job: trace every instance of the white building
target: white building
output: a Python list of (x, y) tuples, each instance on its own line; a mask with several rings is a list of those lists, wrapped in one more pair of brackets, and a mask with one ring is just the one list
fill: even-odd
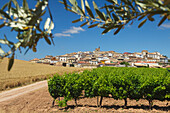
[(59, 61), (62, 62), (67, 62), (68, 56), (66, 55), (62, 55), (60, 56), (59, 57)]

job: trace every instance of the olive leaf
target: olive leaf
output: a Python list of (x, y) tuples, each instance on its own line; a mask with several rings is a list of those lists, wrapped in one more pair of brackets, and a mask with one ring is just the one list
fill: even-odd
[(72, 23), (76, 23), (80, 21), (82, 19), (79, 19), (72, 21)]
[(29, 9), (28, 4), (26, 0), (23, 0), (23, 9), (26, 11), (30, 10)]
[(148, 19), (143, 20), (138, 26), (138, 28), (142, 27), (143, 25), (147, 20)]
[(91, 18), (94, 18), (94, 16), (92, 12), (88, 3), (87, 0), (85, 0), (85, 7), (88, 13)]
[(51, 45), (51, 41), (49, 40), (47, 36), (44, 36), (45, 41), (50, 45)]
[(116, 35), (123, 27), (123, 25), (120, 25), (116, 31), (115, 30), (114, 35)]
[(159, 23), (158, 26), (160, 26), (167, 18), (168, 17), (167, 14), (165, 15), (164, 16)]
[(91, 25), (87, 28), (92, 28), (97, 26), (101, 23), (98, 23), (96, 24)]
[(79, 26), (82, 27), (88, 23), (90, 21), (88, 21), (86, 22)]
[(11, 57), (10, 59), (9, 57), (8, 69), (8, 71), (10, 71), (14, 63), (14, 52)]

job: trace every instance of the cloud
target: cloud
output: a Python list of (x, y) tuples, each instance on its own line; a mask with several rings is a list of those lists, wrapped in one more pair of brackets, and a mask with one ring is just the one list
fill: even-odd
[(72, 27), (69, 29), (63, 32), (64, 33), (68, 33), (75, 34), (80, 32), (78, 31), (85, 31), (83, 28), (79, 27), (73, 27), (75, 26)]
[(162, 24), (161, 27), (164, 28), (170, 28), (170, 23), (166, 23), (168, 24)]
[(80, 27), (76, 27), (75, 26), (71, 27), (71, 28), (66, 30), (61, 33), (55, 33), (54, 36), (59, 37), (70, 37), (72, 33), (73, 34), (76, 34), (81, 32), (82, 31), (86, 31), (82, 28)]
[(70, 37), (72, 35), (68, 34), (60, 33), (55, 33), (54, 36), (57, 37)]

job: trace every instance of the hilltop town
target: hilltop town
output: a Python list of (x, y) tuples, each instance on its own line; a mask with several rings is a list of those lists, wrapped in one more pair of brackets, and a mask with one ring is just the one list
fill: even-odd
[(98, 67), (109, 66), (123, 67), (127, 66), (136, 67), (158, 67), (156, 68), (165, 67), (168, 63), (168, 58), (158, 52), (155, 52), (151, 53), (146, 50), (142, 50), (141, 52), (136, 52), (132, 53), (128, 52), (120, 53), (113, 51), (102, 51), (101, 52), (100, 47), (97, 47), (93, 52), (89, 51), (83, 52), (75, 52), (63, 55), (58, 56), (54, 56), (48, 55), (43, 58), (40, 59), (36, 58), (32, 60), (30, 60), (30, 62), (47, 64), (52, 65), (60, 66), (75, 67), (94, 68)]

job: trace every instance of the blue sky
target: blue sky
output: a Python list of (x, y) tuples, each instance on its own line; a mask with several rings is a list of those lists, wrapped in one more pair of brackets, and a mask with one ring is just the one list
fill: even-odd
[[(165, 21), (163, 25), (159, 28), (157, 25), (161, 19), (160, 17), (155, 17), (157, 21), (151, 22), (146, 22), (139, 30), (138, 28), (138, 24), (142, 21), (135, 21), (132, 26), (128, 25), (124, 27), (126, 28), (122, 30), (116, 35), (113, 35), (113, 30), (108, 33), (104, 35), (101, 34), (103, 30), (104, 29), (98, 28), (93, 28), (89, 29), (85, 26), (81, 28), (79, 27), (82, 23), (80, 22), (76, 23), (72, 23), (72, 21), (77, 19), (80, 17), (79, 16), (73, 13), (69, 12), (65, 10), (63, 5), (58, 2), (58, 0), (50, 0), (50, 6), (53, 17), (54, 18), (55, 26), (54, 30), (52, 32), (55, 36), (54, 40), (55, 46), (53, 45), (48, 45), (44, 40), (40, 40), (37, 47), (37, 52), (35, 53), (30, 50), (26, 55), (24, 55), (25, 49), (22, 49), (22, 53), (21, 54), (18, 50), (16, 53), (16, 57), (17, 59), (26, 60), (30, 60), (34, 58), (42, 58), (46, 56), (47, 55), (51, 55), (55, 56), (58, 55), (62, 55), (68, 53), (76, 52), (81, 51), (92, 51), (96, 48), (100, 46), (102, 52), (103, 51), (108, 51), (113, 50), (113, 51), (121, 53), (126, 52), (140, 52), (143, 50), (148, 50), (149, 52), (153, 52), (157, 51), (164, 55), (170, 56), (170, 23), (169, 21)], [(9, 40), (15, 41), (16, 33), (12, 32), (11, 33), (9, 28), (4, 28), (0, 29), (0, 37), (3, 38), (3, 35), (6, 34)], [(95, 0), (98, 6), (102, 6), (102, 3), (107, 3), (103, 0)], [(35, 3), (34, 0), (27, 0), (32, 7)], [(1, 5), (6, 4), (4, 3), (10, 0), (3, 0), (5, 1), (1, 1)], [(48, 14), (43, 17), (45, 21), (48, 15)], [(6, 46), (3, 46), (3, 49), (7, 50)], [(89, 1), (89, 3), (93, 1), (91, 0), (87, 0)]]

